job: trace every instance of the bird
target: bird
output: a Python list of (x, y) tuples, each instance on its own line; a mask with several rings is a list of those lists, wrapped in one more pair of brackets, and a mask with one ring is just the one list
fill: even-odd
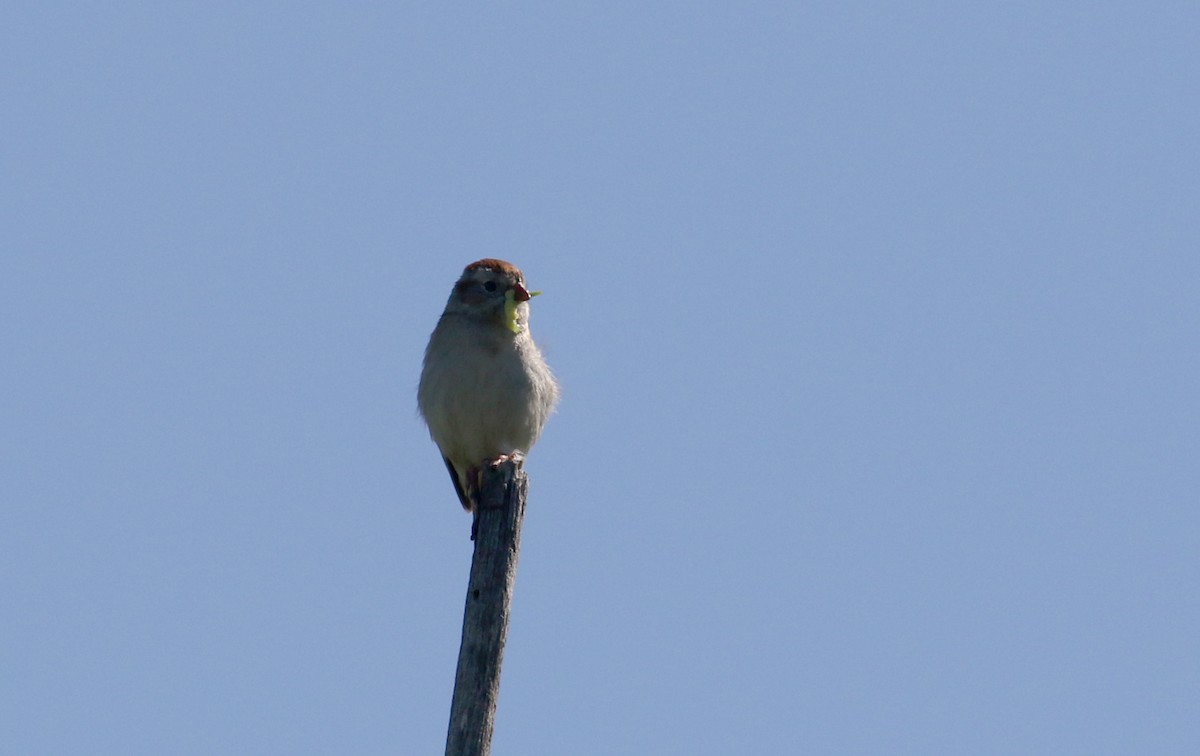
[(509, 459), (520, 462), (537, 441), (560, 396), (559, 385), (529, 332), (530, 299), (542, 292), (527, 290), (522, 272), (510, 262), (487, 257), (467, 265), (454, 286), (425, 350), (418, 390), (418, 408), (450, 474), (459, 501), (468, 512), (474, 511), (478, 500), (481, 471), (485, 465), (496, 466)]

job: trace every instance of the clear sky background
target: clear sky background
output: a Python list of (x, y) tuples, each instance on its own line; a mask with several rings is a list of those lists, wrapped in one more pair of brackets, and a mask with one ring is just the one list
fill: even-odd
[(562, 380), (565, 398), (527, 464), (531, 487), (493, 754), (1179, 754), (1200, 752), (1200, 347), (1200, 11), (1194, 3), (608, 3), (7, 3), (0, 19), (0, 751), (16, 754), (432, 754), (443, 748), (470, 554), (469, 525), (414, 405), (424, 343), (462, 266), (489, 255), (518, 263), (535, 290), (532, 329)]

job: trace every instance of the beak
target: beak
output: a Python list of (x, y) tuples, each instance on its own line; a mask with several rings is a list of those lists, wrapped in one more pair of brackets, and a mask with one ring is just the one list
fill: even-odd
[(516, 283), (512, 288), (515, 302), (524, 302), (529, 300), (532, 295), (526, 290), (522, 284)]

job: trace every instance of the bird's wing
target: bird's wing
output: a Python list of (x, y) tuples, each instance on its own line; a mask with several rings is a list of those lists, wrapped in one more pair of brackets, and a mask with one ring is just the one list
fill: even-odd
[(463, 507), (468, 511), (472, 511), (472, 506), (464, 491), (458, 474), (451, 460), (443, 455), (443, 459), (448, 470), (456, 493)]

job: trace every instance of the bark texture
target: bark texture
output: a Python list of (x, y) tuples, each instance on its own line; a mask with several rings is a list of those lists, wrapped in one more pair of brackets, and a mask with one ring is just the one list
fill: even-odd
[(527, 478), (519, 463), (508, 461), (493, 469), (485, 468), (473, 531), (475, 542), (467, 594), (446, 749), (446, 756), (485, 756), (490, 753), (502, 658), (506, 638), (527, 493)]

